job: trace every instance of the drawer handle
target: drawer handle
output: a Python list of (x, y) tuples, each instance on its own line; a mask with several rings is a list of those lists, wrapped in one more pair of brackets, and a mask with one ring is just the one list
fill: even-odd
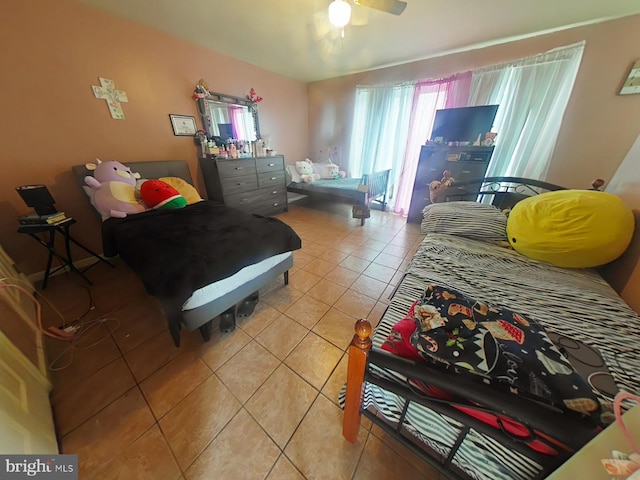
[(244, 185), (247, 183), (243, 182), (240, 182), (236, 184), (239, 186)]
[(275, 207), (279, 205), (279, 204), (280, 203), (276, 202), (272, 205)]
[(468, 170), (462, 170), (461, 173), (466, 173), (467, 174), (471, 172)]
[(278, 193), (277, 189), (276, 191), (272, 191), (272, 194), (277, 194)]
[(269, 163), (268, 165), (269, 167), (273, 167), (276, 165), (273, 163)]
[(248, 200), (247, 198), (243, 198), (241, 201), (241, 203), (245, 203), (249, 201)]
[(270, 180), (275, 180), (278, 178), (276, 177), (270, 177)]
[(240, 166), (241, 167), (235, 167), (235, 170), (241, 170), (244, 168)]

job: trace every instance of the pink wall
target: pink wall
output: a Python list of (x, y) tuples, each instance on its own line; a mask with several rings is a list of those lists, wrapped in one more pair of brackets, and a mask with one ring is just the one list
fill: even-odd
[[(56, 200), (58, 208), (77, 218), (80, 223), (71, 229), (75, 236), (95, 249), (101, 249), (99, 227), (79, 187), (72, 180), (70, 166), (100, 159), (115, 159), (123, 162), (168, 159), (187, 159), (200, 191), (205, 194), (192, 138), (173, 136), (168, 114), (197, 115), (195, 103), (191, 98), (195, 83), (203, 77), (212, 91), (243, 97), (252, 86), (264, 98), (259, 111), (262, 133), (270, 134), (273, 147), (291, 161), (308, 156), (307, 93), (305, 84), (175, 38), (163, 33), (68, 0), (22, 0), (3, 3), (0, 25), (2, 101), (0, 156), (3, 172), (0, 178), (0, 242), (23, 270), (29, 274), (44, 268), (44, 250), (28, 237), (16, 233), (16, 217), (29, 211), (13, 188), (21, 184), (46, 183)], [(112, 120), (104, 100), (94, 98), (90, 85), (98, 85), (98, 76), (114, 80), (117, 88), (125, 91), (130, 101), (124, 105), (125, 120)]]
[(309, 109), (310, 152), (317, 158), (329, 147), (336, 146), (342, 149), (342, 169), (346, 169), (352, 118), (355, 86), (390, 83), (440, 77), (467, 70), (521, 58), (580, 41), (586, 40), (584, 55), (555, 149), (548, 178), (551, 182), (573, 187), (586, 188), (595, 177), (610, 180), (640, 131), (640, 95), (618, 96), (618, 92), (634, 61), (640, 58), (638, 43), (640, 39), (640, 15), (622, 19), (560, 32), (506, 44), (312, 83), (308, 85)]

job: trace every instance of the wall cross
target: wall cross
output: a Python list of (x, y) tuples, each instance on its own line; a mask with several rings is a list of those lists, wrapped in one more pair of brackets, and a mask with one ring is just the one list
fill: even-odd
[(92, 86), (93, 91), (96, 98), (107, 100), (106, 101), (111, 114), (112, 118), (117, 119), (124, 119), (125, 117), (122, 109), (121, 102), (129, 102), (125, 92), (121, 90), (116, 90), (115, 87), (114, 81), (109, 79), (99, 77), (101, 86)]

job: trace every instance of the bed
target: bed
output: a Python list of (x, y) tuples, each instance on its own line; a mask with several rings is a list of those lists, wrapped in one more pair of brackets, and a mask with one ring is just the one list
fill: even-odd
[[(559, 268), (530, 259), (495, 243), (462, 236), (457, 228), (455, 214), (450, 218), (453, 229), (445, 233), (445, 228), (427, 233), (375, 330), (364, 319), (356, 322), (356, 334), (350, 347), (347, 381), (339, 399), (345, 410), (343, 432), (346, 439), (354, 442), (359, 430), (360, 415), (364, 415), (411, 449), (449, 478), (502, 480), (543, 479), (598, 433), (610, 419), (601, 407), (589, 414), (576, 412), (510, 387), (500, 388), (485, 379), (471, 378), (459, 369), (436, 363), (422, 363), (389, 353), (382, 348), (395, 327), (434, 285), (517, 312), (543, 326), (554, 345), (589, 387), (589, 394), (601, 405), (607, 405), (619, 390), (640, 392), (640, 362), (635, 352), (640, 341), (640, 319), (595, 271)], [(479, 181), (467, 193), (478, 199), (478, 185), (493, 184), (489, 190), (532, 194), (562, 188), (555, 185), (522, 183), (510, 178), (508, 182)]]
[[(199, 329), (205, 341), (209, 341), (213, 320), (223, 314), (224, 329), (231, 331), (235, 326), (234, 306), (252, 295), (279, 275), (284, 275), (284, 282), (288, 285), (288, 271), (293, 265), (292, 251), (301, 248), (301, 240), (290, 227), (277, 219), (250, 214), (210, 201), (204, 200), (177, 210), (155, 210), (120, 218), (110, 218), (102, 222), (103, 252), (109, 256), (119, 255), (130, 268), (139, 276), (147, 291), (161, 302), (175, 346), (180, 346), (180, 331), (183, 324), (190, 330)], [(169, 177), (178, 177), (193, 185), (188, 165), (185, 161), (152, 161), (148, 162), (132, 162), (125, 164), (146, 179)], [(90, 173), (83, 164), (71, 168), (80, 186), (84, 186), (84, 177)]]
[(365, 220), (369, 215), (369, 209), (372, 202), (379, 203), (384, 212), (387, 201), (387, 192), (390, 170), (386, 170), (369, 174), (365, 174), (360, 178), (323, 179), (308, 183), (302, 182), (291, 182), (287, 187), (287, 191), (305, 195), (322, 200), (335, 200), (353, 203), (353, 217), (361, 219), (361, 225), (365, 224)]

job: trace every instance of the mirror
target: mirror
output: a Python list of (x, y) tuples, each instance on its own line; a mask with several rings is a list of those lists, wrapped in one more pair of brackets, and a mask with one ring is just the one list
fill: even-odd
[(210, 92), (209, 97), (197, 99), (200, 116), (208, 137), (214, 139), (218, 143), (222, 144), (232, 139), (243, 142), (251, 142), (260, 138), (260, 134), (257, 111), (253, 107), (252, 102), (246, 99)]

